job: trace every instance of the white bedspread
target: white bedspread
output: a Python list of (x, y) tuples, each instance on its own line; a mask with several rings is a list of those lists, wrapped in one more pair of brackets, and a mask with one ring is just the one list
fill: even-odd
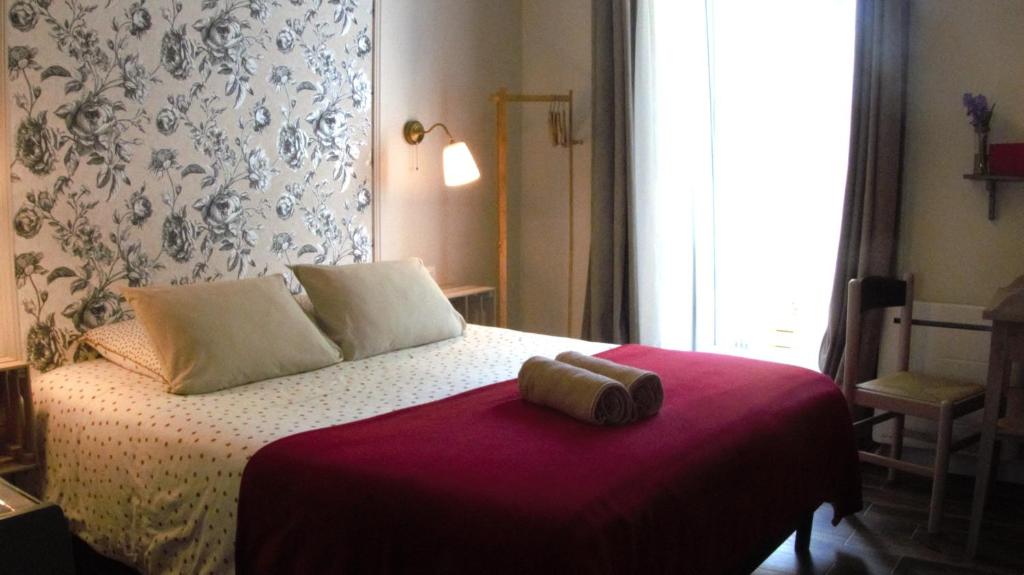
[(241, 476), (248, 458), (261, 447), (277, 439), (300, 432), (363, 419), (394, 410), (428, 402), (515, 377), (522, 362), (533, 354), (551, 357), (562, 351), (571, 350), (592, 354), (614, 347), (610, 345), (469, 325), (465, 337), (354, 362), (346, 362), (305, 374), (270, 380), (199, 396), (178, 396), (166, 393), (160, 383), (101, 360), (66, 366), (40, 376), (33, 384), (45, 454), (44, 498), (61, 505), (75, 532), (100, 552), (149, 573), (233, 573), (237, 499)]

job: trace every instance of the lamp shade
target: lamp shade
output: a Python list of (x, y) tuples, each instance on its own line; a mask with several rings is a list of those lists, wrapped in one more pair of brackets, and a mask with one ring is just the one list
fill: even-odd
[(445, 185), (451, 187), (464, 185), (477, 181), (480, 177), (480, 171), (467, 145), (463, 142), (453, 142), (445, 147), (443, 151), (443, 168)]

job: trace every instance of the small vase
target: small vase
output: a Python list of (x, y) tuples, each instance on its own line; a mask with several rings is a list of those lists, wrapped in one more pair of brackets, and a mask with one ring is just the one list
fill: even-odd
[(984, 174), (988, 174), (989, 170), (988, 139), (989, 130), (976, 130), (977, 149), (974, 158), (974, 174), (979, 175)]

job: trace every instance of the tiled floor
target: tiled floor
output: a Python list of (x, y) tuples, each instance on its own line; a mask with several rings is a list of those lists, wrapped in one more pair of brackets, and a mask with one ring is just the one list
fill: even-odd
[(798, 574), (826, 574), (835, 575), (858, 574), (931, 575), (961, 574), (1024, 575), (1024, 486), (996, 484), (986, 514), (979, 556), (973, 561), (964, 557), (973, 485), (973, 479), (953, 475), (948, 487), (943, 530), (939, 536), (929, 537), (926, 528), (930, 482), (914, 477), (901, 477), (895, 485), (885, 485), (883, 472), (877, 468), (864, 466), (865, 509), (834, 528), (831, 524), (831, 507), (825, 504), (815, 515), (810, 555), (802, 558), (794, 553), (792, 537), (761, 565), (755, 573), (761, 575)]

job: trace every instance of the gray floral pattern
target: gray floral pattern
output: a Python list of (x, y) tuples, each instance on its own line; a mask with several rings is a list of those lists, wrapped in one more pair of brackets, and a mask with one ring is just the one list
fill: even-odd
[(72, 360), (70, 352), (81, 332), (128, 316), (118, 287), (165, 283), (180, 284), (284, 271), (294, 291), (300, 288), (284, 266), (301, 262), (337, 264), (371, 259), (372, 203), (370, 148), (373, 0), (13, 0), (7, 7), (8, 73), (14, 105), (10, 109), (16, 247), (15, 274), (22, 307), (28, 359), (42, 371)]

